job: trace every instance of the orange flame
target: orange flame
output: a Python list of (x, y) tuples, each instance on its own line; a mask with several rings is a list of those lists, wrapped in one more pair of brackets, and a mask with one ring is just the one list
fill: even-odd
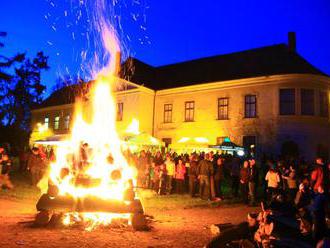
[[(118, 40), (113, 29), (103, 25), (103, 40), (104, 46), (108, 51), (112, 57), (110, 63), (97, 75), (95, 84), (92, 89), (91, 94), (91, 107), (92, 118), (89, 122), (84, 119), (84, 108), (87, 103), (79, 102), (76, 103), (75, 112), (75, 120), (72, 128), (71, 139), (65, 143), (66, 145), (58, 147), (56, 153), (56, 162), (52, 163), (50, 167), (49, 177), (52, 183), (58, 187), (59, 191), (59, 195), (70, 195), (77, 198), (82, 198), (86, 196), (95, 196), (104, 199), (111, 199), (123, 201), (125, 192), (131, 185), (129, 180), (135, 180), (136, 176), (135, 169), (130, 166), (123, 155), (121, 149), (121, 142), (116, 131), (116, 124), (115, 120), (116, 112), (112, 90), (115, 84), (120, 62), (118, 56), (120, 51)], [(100, 224), (109, 224), (114, 217), (128, 218), (128, 214), (98, 213), (84, 213), (82, 219), (91, 223), (88, 228), (91, 229)], [(76, 184), (78, 177), (88, 178), (97, 182), (87, 187)], [(73, 221), (69, 213), (64, 219), (63, 223), (68, 225)], [(88, 161), (80, 161), (81, 150), (88, 155)], [(82, 150), (82, 143), (88, 143), (88, 149)], [(63, 176), (63, 171), (67, 172)]]

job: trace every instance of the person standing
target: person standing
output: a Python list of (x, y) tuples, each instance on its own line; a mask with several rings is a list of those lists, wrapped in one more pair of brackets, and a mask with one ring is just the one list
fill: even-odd
[(248, 161), (244, 161), (243, 166), (240, 171), (240, 183), (241, 193), (242, 199), (245, 204), (248, 204), (248, 190), (249, 184), (248, 186), (249, 180), (249, 165)]
[(198, 167), (198, 176), (200, 184), (200, 194), (201, 198), (205, 200), (209, 200), (210, 198), (210, 175), (213, 175), (213, 165), (211, 161), (209, 161), (209, 155), (210, 154), (206, 153), (204, 158), (199, 162)]
[(198, 170), (198, 165), (197, 158), (195, 154), (194, 153), (191, 157), (190, 161), (189, 176), (189, 193), (191, 197), (194, 197), (196, 193), (197, 186)]
[(150, 163), (145, 151), (143, 150), (142, 150), (138, 159), (138, 167), (137, 165), (138, 173), (138, 186), (147, 187), (148, 185), (148, 181), (149, 181), (147, 177), (149, 176), (149, 169)]
[(287, 175), (283, 175), (282, 178), (286, 180), (287, 184), (286, 182), (287, 188), (288, 198), (290, 202), (294, 202), (295, 197), (297, 192), (296, 172), (295, 168), (294, 170), (294, 165), (291, 164), (289, 168), (289, 173), (288, 171)]
[(167, 194), (171, 194), (172, 193), (173, 185), (173, 178), (175, 174), (175, 164), (171, 157), (172, 156), (168, 153), (166, 156), (165, 164), (167, 173), (166, 180), (166, 190)]
[(234, 157), (232, 160), (231, 167), (231, 171), (230, 173), (232, 181), (232, 185), (231, 190), (232, 188), (232, 194), (234, 197), (238, 197), (239, 184), (240, 178), (240, 160), (238, 157)]
[(216, 198), (221, 198), (219, 199), (223, 200), (223, 196), (221, 186), (223, 179), (223, 159), (220, 157), (218, 157), (217, 161), (216, 159), (216, 164), (215, 168), (214, 177), (215, 195)]
[(185, 184), (184, 184), (186, 169), (185, 164), (184, 164), (182, 159), (181, 156), (178, 160), (178, 164), (176, 166), (176, 171), (175, 176), (176, 180), (177, 192), (179, 194), (183, 194), (184, 192)]
[(165, 194), (166, 192), (166, 184), (167, 172), (165, 163), (164, 163), (159, 166), (160, 170), (159, 175), (159, 185), (158, 194), (161, 195)]
[(319, 186), (323, 186), (324, 175), (323, 166), (324, 166), (322, 158), (318, 158), (320, 157), (316, 158), (316, 163), (314, 168), (311, 174), (311, 185), (314, 191), (317, 192), (319, 187)]
[(308, 207), (312, 217), (312, 236), (315, 241), (318, 241), (324, 238), (327, 229), (326, 220), (326, 207), (328, 203), (328, 199), (321, 184), (317, 189), (317, 191), (312, 193), (312, 202)]
[(164, 163), (161, 152), (159, 151), (157, 151), (156, 155), (153, 160), (154, 178), (154, 190), (157, 192), (159, 192), (160, 179), (161, 173), (161, 167), (163, 164)]
[(248, 184), (250, 200), (250, 203), (253, 207), (256, 203), (256, 196), (258, 180), (258, 171), (256, 167), (256, 162), (253, 158), (249, 160), (249, 180)]
[(267, 182), (267, 186), (268, 199), (269, 201), (272, 199), (274, 195), (278, 193), (278, 190), (280, 181), (280, 177), (278, 173), (275, 169), (275, 167), (276, 166), (272, 165), (266, 175), (265, 179)]
[(39, 153), (39, 148), (35, 147), (32, 148), (32, 153), (29, 157), (27, 164), (27, 167), (31, 174), (31, 184), (35, 186), (36, 186), (39, 181), (42, 177), (42, 175), (44, 168), (45, 167), (44, 162)]

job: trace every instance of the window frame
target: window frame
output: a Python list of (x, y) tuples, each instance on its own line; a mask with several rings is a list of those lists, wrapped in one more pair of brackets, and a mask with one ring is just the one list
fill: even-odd
[(60, 128), (60, 116), (58, 115), (56, 115), (54, 119), (54, 130), (59, 130)]
[[(50, 120), (49, 116), (45, 116), (44, 121), (44, 126), (47, 128), (49, 128), (49, 124)], [(46, 120), (47, 118), (47, 122)]]
[(163, 123), (172, 123), (172, 116), (173, 104), (169, 103), (165, 104), (164, 105), (163, 111), (164, 109), (163, 118)]
[[(257, 118), (257, 95), (253, 94), (247, 94), (249, 95), (245, 95), (244, 100), (244, 117), (247, 118)], [(251, 109), (250, 107), (248, 112), (248, 106), (253, 106), (254, 104), (254, 115), (251, 115), (252, 112)], [(247, 99), (253, 97), (254, 97), (254, 101), (252, 102), (248, 102)]]
[[(292, 115), (296, 115), (296, 89), (294, 88), (280, 88), (279, 91), (279, 115), (284, 116)], [(291, 99), (287, 99), (284, 101), (285, 100), (281, 97), (284, 96), (280, 93), (286, 91), (292, 91), (293, 89), (293, 100)], [(286, 110), (291, 110), (291, 104), (293, 104), (293, 112), (288, 111)]]
[[(315, 90), (313, 89), (304, 88), (300, 89), (300, 102), (301, 106), (300, 107), (300, 111), (301, 115), (306, 116), (314, 116), (315, 114)], [(311, 94), (312, 98), (310, 99), (313, 101), (306, 102), (306, 97), (308, 101), (308, 98), (306, 94), (305, 94), (305, 98), (303, 94), (308, 92), (309, 92), (313, 93)], [(307, 108), (307, 109), (303, 107), (310, 106), (306, 104), (310, 104), (312, 106), (311, 110), (313, 111), (309, 112), (306, 110), (310, 110)]]
[(64, 128), (65, 130), (69, 130), (70, 128), (70, 124), (71, 116), (72, 115), (68, 114), (64, 117)]
[[(195, 109), (195, 101), (186, 101), (185, 104), (185, 114), (184, 118), (185, 122), (194, 122), (195, 113), (194, 115)], [(191, 106), (192, 103), (192, 108)], [(188, 117), (190, 118), (187, 118)]]
[[(218, 98), (218, 120), (228, 120), (229, 118), (229, 97), (220, 97), (222, 98)], [(221, 103), (221, 101), (226, 101), (223, 103)], [(226, 114), (223, 114), (224, 113)]]

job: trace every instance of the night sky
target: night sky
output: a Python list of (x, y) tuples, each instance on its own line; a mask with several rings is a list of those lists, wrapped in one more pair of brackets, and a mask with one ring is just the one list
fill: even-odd
[[(295, 31), (297, 35), (297, 49), (299, 53), (315, 66), (324, 72), (330, 75), (330, 0), (237, 0), (233, 1), (215, 0), (205, 0), (201, 1), (187, 0), (111, 0), (107, 2), (117, 2), (115, 7), (109, 7), (108, 17), (115, 23), (126, 51), (126, 56), (131, 55), (149, 64), (156, 66), (203, 57), (234, 52), (264, 46), (287, 42), (287, 31)], [(13, 55), (18, 52), (26, 52), (31, 56), (41, 49), (49, 56), (49, 62), (51, 69), (43, 74), (43, 81), (47, 85), (49, 93), (57, 78), (68, 74), (81, 76), (88, 79), (88, 64), (92, 63), (94, 52), (98, 50), (99, 37), (94, 36), (89, 27), (89, 20), (92, 10), (86, 7), (86, 3), (93, 0), (12, 0), (8, 1), (0, 0), (0, 31), (5, 31), (9, 34), (3, 41), (7, 47), (0, 50), (0, 54)]]

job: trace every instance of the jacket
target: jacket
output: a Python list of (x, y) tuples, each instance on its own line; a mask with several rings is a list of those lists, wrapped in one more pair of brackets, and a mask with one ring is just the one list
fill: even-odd
[(45, 168), (45, 164), (41, 157), (38, 155), (36, 155), (32, 153), (29, 157), (27, 164), (27, 168), (32, 171), (41, 170), (43, 170)]
[(197, 178), (198, 174), (198, 162), (196, 161), (191, 161), (189, 171), (189, 176), (196, 176)]
[(315, 169), (312, 171), (311, 176), (311, 180), (312, 186), (314, 191), (317, 191), (318, 187), (322, 185), (323, 181), (324, 174), (323, 176), (323, 170), (321, 166), (319, 165), (317, 165)]
[(268, 171), (266, 175), (265, 180), (268, 181), (268, 187), (274, 188), (278, 188), (279, 182), (280, 182), (280, 178), (278, 173), (274, 171)]
[(174, 176), (175, 174), (175, 165), (173, 161), (167, 159), (165, 162), (166, 166), (167, 174), (169, 176)]
[(184, 164), (179, 165), (179, 163), (176, 167), (176, 171), (175, 178), (180, 180), (184, 180), (186, 171), (186, 168)]
[(249, 182), (249, 169), (247, 168), (241, 168), (240, 173), (240, 180), (242, 184), (245, 184)]
[(213, 175), (214, 171), (213, 173), (213, 166), (212, 162), (204, 159), (200, 161), (198, 165), (198, 175), (205, 176), (209, 176)]

